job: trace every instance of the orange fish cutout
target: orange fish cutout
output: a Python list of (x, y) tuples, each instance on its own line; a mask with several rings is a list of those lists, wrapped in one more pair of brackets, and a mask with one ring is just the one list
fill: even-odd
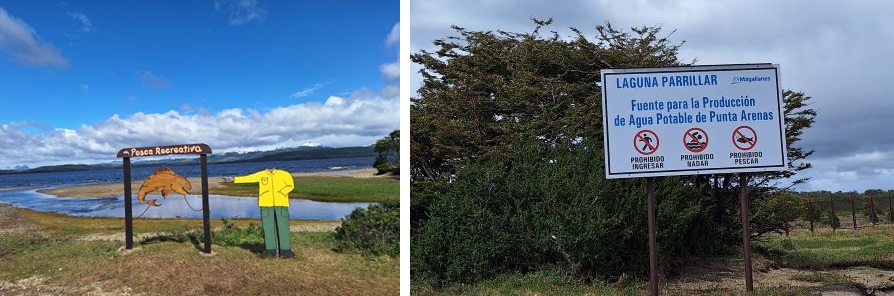
[(145, 200), (146, 194), (157, 190), (161, 190), (162, 196), (166, 198), (167, 195), (172, 192), (176, 192), (185, 195), (190, 193), (186, 190), (191, 190), (191, 184), (187, 179), (177, 174), (167, 167), (163, 167), (156, 169), (155, 173), (154, 173), (147, 178), (139, 189), (137, 196), (140, 203), (148, 204), (151, 206), (161, 206), (155, 203), (156, 199)]

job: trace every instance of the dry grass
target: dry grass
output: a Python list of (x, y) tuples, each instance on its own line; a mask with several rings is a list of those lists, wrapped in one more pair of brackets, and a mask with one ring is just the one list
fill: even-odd
[[(115, 252), (124, 244), (119, 241), (95, 241), (81, 239), (88, 236), (123, 232), (123, 218), (81, 218), (14, 208), (0, 205), (0, 229), (11, 229), (14, 225), (18, 231), (0, 235), (0, 261), (4, 262), (0, 274), (0, 294), (38, 294), (42, 293), (80, 295), (103, 292), (114, 294), (189, 295), (290, 295), (294, 294), (321, 295), (382, 295), (397, 294), (399, 290), (399, 258), (367, 256), (334, 252), (335, 242), (333, 232), (293, 232), (293, 249), (298, 256), (292, 259), (261, 258), (249, 249), (212, 245), (213, 256), (203, 256), (192, 243), (160, 242), (139, 243), (138, 250), (126, 254)], [(167, 228), (189, 230), (201, 228), (201, 220), (155, 219), (137, 219), (134, 224), (136, 233), (162, 231)], [(292, 227), (331, 225), (332, 221), (292, 221)], [(234, 224), (244, 226), (258, 219), (233, 220)], [(215, 225), (220, 226), (220, 221), (213, 221)]]

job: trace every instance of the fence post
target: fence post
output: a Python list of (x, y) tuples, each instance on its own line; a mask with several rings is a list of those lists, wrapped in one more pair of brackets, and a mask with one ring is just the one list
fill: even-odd
[(857, 225), (855, 213), (855, 196), (853, 195), (851, 195), (850, 202), (851, 200), (852, 211), (852, 215), (853, 229), (855, 230), (857, 229)]
[(830, 225), (831, 225), (833, 233), (834, 233), (836, 229), (835, 222), (837, 219), (837, 215), (835, 211), (834, 202), (833, 198), (834, 194), (830, 193), (829, 197), (831, 209)]
[(813, 208), (812, 197), (808, 196), (807, 198), (808, 204), (808, 215), (810, 231), (812, 234), (814, 231), (814, 213)]

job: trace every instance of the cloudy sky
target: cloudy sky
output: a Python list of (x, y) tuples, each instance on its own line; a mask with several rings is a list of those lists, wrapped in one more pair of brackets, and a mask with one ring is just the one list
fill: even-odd
[[(432, 40), (454, 34), (449, 27), (454, 24), (472, 30), (497, 30), (528, 32), (534, 28), (529, 18), (554, 19), (554, 24), (545, 31), (557, 31), (563, 36), (572, 36), (567, 27), (576, 27), (589, 36), (595, 36), (595, 25), (609, 21), (620, 29), (643, 25), (661, 26), (668, 32), (676, 30), (670, 39), (685, 42), (680, 57), (685, 61), (697, 58), (698, 64), (760, 63), (767, 62), (780, 64), (782, 88), (805, 92), (814, 99), (811, 107), (819, 112), (814, 126), (806, 132), (799, 146), (817, 151), (809, 160), (815, 167), (803, 175), (813, 178), (807, 184), (801, 185), (796, 190), (862, 190), (874, 188), (894, 189), (894, 132), (889, 131), (894, 124), (894, 101), (890, 89), (894, 58), (891, 53), (894, 43), (894, 1), (779, 1), (771, 0), (749, 1), (703, 1), (695, 0), (673, 1), (613, 1), (603, 0), (531, 1), (527, 4), (506, 0), (461, 0), (457, 1), (415, 0), (411, 4), (411, 52), (432, 48)], [(411, 90), (414, 94), (421, 82), (418, 65), (412, 65)]]
[(278, 1), (256, 0), (159, 1), (0, 1), (0, 87), (3, 105), (0, 109), (0, 169), (21, 165), (35, 166), (72, 163), (105, 163), (115, 161), (115, 153), (121, 148), (206, 142), (217, 152), (241, 151), (312, 145), (338, 147), (368, 145), (399, 127), (399, 1)]

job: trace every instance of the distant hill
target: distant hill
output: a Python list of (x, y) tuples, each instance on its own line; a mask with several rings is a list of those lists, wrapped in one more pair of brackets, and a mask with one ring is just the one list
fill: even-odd
[(104, 167), (94, 165), (76, 164), (65, 164), (67, 165), (44, 166), (32, 169), (25, 170), (9, 171), (0, 171), (0, 174), (32, 173), (56, 172), (69, 171), (79, 171), (94, 170), (103, 169)]
[[(243, 153), (229, 152), (231, 153), (211, 154), (207, 157), (209, 163), (236, 163), (303, 160), (341, 158), (368, 157), (374, 157), (378, 155), (374, 150), (374, 146), (369, 146), (335, 148), (329, 147), (305, 147), (283, 148), (270, 151), (255, 151)], [(0, 175), (8, 174), (52, 172), (96, 170), (122, 166), (119, 161), (111, 163), (90, 165), (80, 164), (71, 164), (51, 166), (46, 166), (25, 170), (0, 170)], [(134, 159), (133, 166), (174, 165), (187, 165), (196, 163), (196, 159), (192, 157), (178, 159), (158, 159), (142, 160), (138, 158)]]

